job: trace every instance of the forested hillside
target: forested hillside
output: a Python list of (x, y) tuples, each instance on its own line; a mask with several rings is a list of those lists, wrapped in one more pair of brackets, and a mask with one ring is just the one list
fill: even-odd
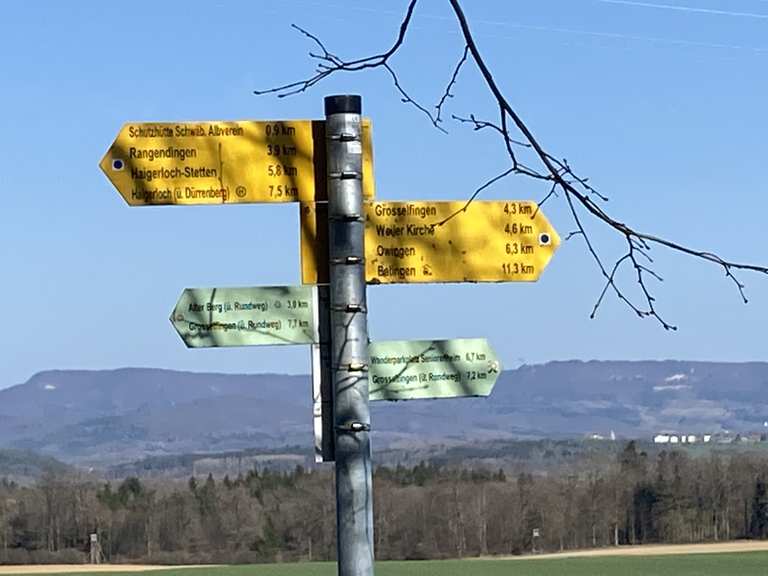
[[(379, 559), (464, 557), (485, 554), (516, 554), (656, 542), (675, 543), (768, 537), (768, 456), (762, 452), (720, 454), (694, 458), (681, 451), (662, 451), (651, 457), (631, 442), (612, 456), (586, 454), (548, 474), (533, 473), (523, 465), (513, 472), (483, 468), (468, 469), (423, 463), (415, 466), (379, 467), (375, 472), (375, 542)], [(24, 487), (6, 481), (0, 482), (0, 562), (12, 563), (83, 560), (91, 533), (98, 533), (106, 559), (160, 562), (244, 562), (333, 558), (335, 514), (331, 471), (309, 471), (299, 467), (288, 473), (252, 470), (233, 478), (195, 477), (183, 481), (126, 479), (115, 483), (96, 482), (60, 473), (45, 474), (36, 485)]]

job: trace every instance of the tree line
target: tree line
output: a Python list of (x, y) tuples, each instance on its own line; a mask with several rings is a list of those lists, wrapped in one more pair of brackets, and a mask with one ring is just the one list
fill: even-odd
[[(761, 453), (715, 453), (695, 458), (683, 451), (664, 451), (651, 458), (631, 441), (614, 457), (591, 455), (547, 473), (535, 473), (523, 467), (514, 469), (462, 468), (423, 462), (415, 466), (377, 467), (374, 476), (375, 547), (379, 559), (457, 558), (490, 554), (517, 554), (648, 543), (692, 543), (768, 537), (768, 456)], [(187, 481), (129, 478), (116, 483), (99, 482), (58, 471), (45, 473), (34, 485), (24, 486), (0, 479), (0, 563), (84, 562), (88, 554), (91, 534), (97, 534), (105, 562), (136, 561), (158, 563), (232, 563), (334, 559), (335, 553), (335, 508), (332, 470), (297, 468), (289, 473), (254, 469), (235, 478), (191, 478)]]

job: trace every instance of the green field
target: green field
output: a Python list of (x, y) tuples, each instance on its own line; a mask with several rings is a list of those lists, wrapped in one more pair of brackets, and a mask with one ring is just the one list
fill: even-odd
[[(672, 556), (581, 558), (515, 560), (490, 560), (383, 562), (377, 563), (376, 576), (502, 576), (510, 575), (543, 576), (723, 576), (731, 575), (746, 576), (768, 576), (768, 551), (731, 554), (699, 554)], [(334, 563), (303, 563), (299, 564), (250, 565), (212, 568), (194, 568), (134, 574), (165, 576), (335, 576), (336, 568)], [(67, 576), (80, 576), (73, 573)]]

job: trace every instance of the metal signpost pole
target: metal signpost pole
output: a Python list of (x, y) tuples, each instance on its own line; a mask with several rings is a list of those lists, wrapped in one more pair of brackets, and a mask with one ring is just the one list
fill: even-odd
[(370, 424), (368, 389), (368, 344), (364, 236), (364, 217), (362, 194), (361, 98), (355, 94), (325, 97), (328, 194), (329, 267), (331, 342), (331, 366), (334, 400), (337, 524), (337, 559), (339, 576), (373, 576), (373, 527), (371, 451), (369, 438)]

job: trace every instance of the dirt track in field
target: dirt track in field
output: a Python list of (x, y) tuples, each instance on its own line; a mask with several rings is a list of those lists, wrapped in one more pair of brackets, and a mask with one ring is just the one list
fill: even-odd
[(506, 559), (549, 559), (587, 557), (622, 556), (655, 556), (693, 554), (706, 554), (768, 551), (768, 541), (731, 541), (733, 542), (681, 545), (658, 545), (626, 546), (573, 551), (558, 553), (517, 556), (490, 556), (479, 560)]
[(154, 565), (106, 564), (96, 565), (85, 564), (81, 565), (10, 565), (6, 566), (0, 565), (0, 575), (11, 574), (64, 574), (77, 572), (90, 573), (131, 572), (141, 572), (183, 568), (202, 567), (200, 566), (160, 566)]
[[(627, 546), (576, 551), (560, 553), (517, 556), (491, 556), (475, 559), (475, 561), (496, 560), (524, 560), (619, 556), (644, 556), (730, 553), (768, 551), (768, 541), (735, 541), (722, 543), (683, 545), (661, 545)], [(136, 572), (155, 571), (168, 569), (189, 568), (202, 566), (169, 566), (120, 564), (112, 565), (103, 564), (98, 566), (88, 565), (22, 565), (0, 566), (0, 575), (19, 574), (64, 574), (76, 572), (81, 573)]]

